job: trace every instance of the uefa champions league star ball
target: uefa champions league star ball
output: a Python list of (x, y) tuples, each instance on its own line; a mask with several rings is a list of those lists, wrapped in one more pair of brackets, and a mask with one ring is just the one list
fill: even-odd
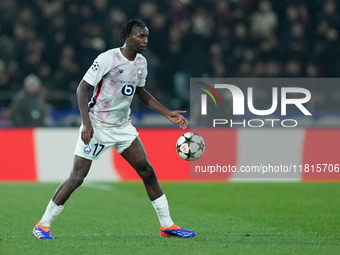
[(205, 148), (205, 143), (202, 137), (196, 133), (192, 132), (188, 132), (182, 135), (181, 135), (177, 141), (176, 147), (178, 155), (183, 159), (189, 161), (193, 161), (198, 159), (203, 155)]

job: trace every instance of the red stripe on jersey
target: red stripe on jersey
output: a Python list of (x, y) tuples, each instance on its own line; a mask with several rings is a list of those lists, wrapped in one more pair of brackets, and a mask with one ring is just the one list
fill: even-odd
[(102, 87), (103, 78), (102, 78), (97, 85), (98, 87), (96, 93), (92, 98), (88, 105), (88, 111), (95, 106), (97, 98), (98, 98)]
[(94, 97), (94, 98), (96, 101), (100, 93), (102, 87), (103, 77), (98, 84), (98, 86), (97, 84), (98, 88), (97, 91)]

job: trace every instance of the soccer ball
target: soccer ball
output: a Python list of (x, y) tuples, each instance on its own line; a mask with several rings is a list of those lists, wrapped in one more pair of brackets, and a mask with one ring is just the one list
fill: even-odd
[(178, 140), (177, 141), (176, 147), (178, 155), (183, 159), (189, 161), (193, 161), (198, 159), (203, 155), (205, 148), (205, 143), (202, 137), (196, 133), (192, 132), (188, 132), (180, 136)]

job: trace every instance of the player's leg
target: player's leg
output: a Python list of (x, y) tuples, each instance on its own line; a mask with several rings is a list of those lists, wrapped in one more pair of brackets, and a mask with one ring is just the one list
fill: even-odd
[(147, 159), (147, 155), (144, 147), (138, 136), (128, 148), (124, 150), (121, 154), (128, 163), (135, 169), (138, 174), (142, 179), (149, 197), (154, 207), (159, 219), (161, 226), (160, 232), (162, 236), (169, 237), (175, 236), (182, 237), (194, 237), (196, 234), (192, 231), (183, 229), (175, 225), (172, 220), (170, 216), (169, 208), (167, 199), (162, 190), (155, 173), (153, 168)]
[(76, 155), (75, 154), (73, 168), (69, 177), (69, 178), (58, 187), (52, 199), (47, 206), (44, 214), (41, 219), (36, 225), (33, 230), (33, 234), (40, 239), (53, 239), (49, 229), (52, 221), (60, 214), (64, 207), (64, 204), (68, 199), (75, 189), (79, 187), (83, 182), (88, 173), (92, 163), (92, 161)]
[(57, 205), (64, 205), (64, 204), (68, 199), (74, 190), (80, 186), (83, 182), (89, 171), (92, 163), (92, 160), (86, 159), (82, 157), (75, 155), (73, 168), (68, 179), (59, 186), (56, 191), (52, 199), (53, 202)]
[(153, 168), (148, 161), (146, 153), (143, 145), (139, 138), (137, 137), (128, 148), (124, 150), (121, 154), (126, 161), (134, 168), (143, 181), (148, 195), (151, 201), (156, 199), (163, 195), (163, 192), (161, 188)]

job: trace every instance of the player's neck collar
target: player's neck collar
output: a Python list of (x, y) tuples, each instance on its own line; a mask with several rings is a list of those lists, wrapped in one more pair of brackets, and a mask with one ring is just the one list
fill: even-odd
[(131, 60), (126, 56), (124, 55), (123, 50), (126, 51), (126, 48), (120, 47), (119, 50), (120, 54), (128, 61), (130, 62), (134, 62), (137, 56), (137, 52), (135, 55), (134, 59), (132, 60)]

